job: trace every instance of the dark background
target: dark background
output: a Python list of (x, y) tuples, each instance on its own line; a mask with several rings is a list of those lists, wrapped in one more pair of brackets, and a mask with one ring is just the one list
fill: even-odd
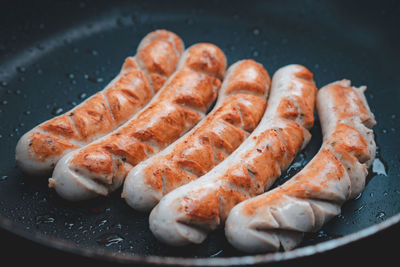
[[(137, 44), (146, 33), (157, 28), (165, 28), (177, 32), (188, 46), (196, 42), (207, 41), (216, 43), (227, 53), (229, 65), (242, 58), (253, 58), (263, 63), (271, 75), (281, 66), (292, 63), (303, 64), (315, 73), (317, 86), (345, 77), (350, 78), (355, 85), (368, 84), (367, 98), (378, 121), (375, 131), (378, 148), (378, 158), (383, 162), (385, 175), (376, 173), (360, 198), (347, 204), (344, 208), (342, 217), (336, 219), (323, 229), (328, 239), (347, 234), (379, 222), (400, 212), (399, 181), (400, 143), (398, 138), (400, 114), (397, 109), (400, 98), (399, 52), (400, 42), (400, 4), (395, 1), (144, 1), (2, 1), (0, 12), (0, 154), (2, 161), (0, 165), (0, 212), (19, 224), (49, 235), (65, 238), (65, 228), (74, 231), (79, 222), (66, 220), (74, 216), (91, 215), (86, 223), (93, 223), (123, 235), (125, 224), (119, 226), (115, 221), (117, 214), (123, 213), (127, 222), (130, 211), (126, 206), (113, 207), (119, 202), (117, 194), (104, 204), (94, 201), (83, 204), (67, 204), (47, 189), (45, 180), (33, 181), (23, 176), (15, 166), (13, 150), (18, 139), (22, 134), (37, 124), (71, 108), (104, 86), (118, 72), (124, 57), (134, 54)], [(369, 238), (321, 254), (278, 263), (285, 266), (335, 264), (398, 264), (397, 240), (400, 235), (400, 226), (396, 225)], [(64, 263), (91, 266), (116, 266), (111, 264), (64, 252), (38, 244), (0, 229), (0, 262), (8, 262), (14, 266), (25, 263), (47, 266)], [(314, 138), (303, 154), (295, 160), (303, 165), (318, 151), (321, 138), (317, 121), (312, 133)], [(193, 249), (187, 252), (206, 256), (209, 248), (218, 250), (223, 241), (217, 236), (208, 240), (207, 249)], [(156, 246), (160, 255), (179, 255), (180, 251)], [(137, 242), (144, 243), (153, 237), (145, 231)], [(146, 216), (136, 214), (141, 223), (138, 228), (146, 228)], [(223, 247), (222, 257), (231, 255), (230, 248)], [(152, 254), (151, 247), (139, 250), (145, 254)], [(292, 176), (297, 170), (291, 170), (285, 177)], [(135, 225), (130, 225), (129, 231), (135, 230)], [(96, 231), (101, 232), (104, 228), (98, 227)], [(97, 210), (105, 210), (104, 215)], [(44, 211), (53, 208), (50, 213)]]

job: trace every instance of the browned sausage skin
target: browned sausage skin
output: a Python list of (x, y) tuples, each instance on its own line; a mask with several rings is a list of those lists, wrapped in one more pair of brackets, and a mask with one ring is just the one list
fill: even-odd
[(270, 78), (263, 66), (252, 60), (242, 60), (232, 65), (228, 70), (220, 91), (217, 103), (212, 111), (193, 129), (161, 152), (140, 163), (130, 171), (125, 181), (122, 196), (130, 206), (137, 210), (148, 211), (157, 204), (161, 197), (176, 188), (193, 180), (206, 173), (229, 155), (245, 140), (258, 124), (264, 113), (270, 86)]
[(206, 237), (208, 232), (223, 224), (230, 210), (239, 202), (262, 193), (269, 187), (281, 173), (291, 163), (297, 152), (307, 144), (310, 138), (308, 130), (313, 124), (313, 113), (316, 91), (312, 73), (304, 67), (299, 65), (289, 65), (277, 71), (274, 75), (267, 109), (260, 123), (248, 138), (227, 158), (209, 172), (198, 179), (176, 189), (163, 197), (156, 207), (152, 210), (149, 220), (151, 230), (157, 238), (166, 243), (173, 245), (184, 245), (190, 243), (201, 243)]
[(176, 34), (163, 30), (157, 30), (148, 34), (140, 43), (135, 57), (127, 57), (120, 72), (105, 88), (65, 114), (58, 116), (39, 125), (27, 133), (19, 140), (16, 150), (16, 161), (24, 172), (34, 175), (42, 175), (50, 173), (60, 158), (70, 151), (85, 145), (116, 129), (130, 118), (139, 110), (145, 106), (173, 72), (176, 68), (183, 51), (183, 42)]
[(106, 195), (120, 186), (131, 168), (151, 155), (160, 151), (180, 137), (189, 130), (204, 117), (207, 110), (217, 97), (226, 66), (226, 59), (224, 54), (217, 46), (207, 43), (201, 43), (192, 46), (185, 51), (178, 66), (178, 70), (174, 73), (148, 105), (117, 130), (98, 140), (82, 148), (68, 154), (59, 161), (49, 182), (50, 186), (55, 188), (58, 193), (63, 197), (70, 200), (79, 200), (89, 198), (98, 195)]
[(260, 252), (273, 251), (282, 248), (286, 250), (296, 247), (301, 241), (304, 232), (318, 231), (329, 219), (340, 214), (341, 206), (346, 200), (356, 197), (364, 189), (367, 170), (375, 156), (375, 145), (372, 128), (375, 123), (374, 116), (370, 111), (363, 93), (366, 87), (356, 88), (351, 86), (349, 80), (343, 80), (325, 86), (318, 92), (317, 105), (324, 137), (324, 142), (321, 149), (309, 164), (300, 172), (284, 184), (266, 193), (243, 202), (232, 209), (226, 223), (225, 232), (230, 243), (239, 249), (248, 252)]

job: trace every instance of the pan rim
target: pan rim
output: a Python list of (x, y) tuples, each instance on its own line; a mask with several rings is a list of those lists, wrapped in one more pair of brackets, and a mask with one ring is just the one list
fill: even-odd
[(148, 256), (134, 254), (130, 253), (118, 254), (110, 250), (95, 248), (84, 248), (77, 246), (74, 242), (67, 240), (63, 240), (44, 234), (36, 229), (34, 232), (28, 232), (11, 220), (0, 215), (0, 227), (16, 235), (44, 246), (56, 249), (60, 251), (95, 259), (105, 260), (109, 262), (120, 263), (144, 263), (148, 264), (169, 266), (173, 265), (178, 266), (232, 266), (270, 263), (300, 258), (330, 251), (336, 248), (355, 242), (373, 235), (394, 225), (400, 222), (400, 212), (381, 222), (376, 223), (353, 233), (315, 244), (297, 248), (289, 251), (277, 252), (262, 254), (232, 257), (210, 258), (189, 258), (165, 256), (147, 255)]

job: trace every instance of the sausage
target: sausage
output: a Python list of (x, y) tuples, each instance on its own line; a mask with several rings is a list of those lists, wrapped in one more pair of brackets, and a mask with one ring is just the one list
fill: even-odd
[(263, 66), (252, 60), (242, 60), (232, 65), (228, 70), (220, 91), (218, 100), (213, 110), (198, 124), (189, 132), (162, 151), (137, 165), (131, 170), (125, 180), (122, 195), (128, 204), (135, 209), (143, 211), (148, 211), (155, 206), (164, 195), (176, 188), (193, 180), (206, 173), (229, 155), (243, 142), (259, 123), (265, 110), (266, 102), (270, 87), (270, 76)]
[(349, 80), (342, 80), (323, 87), (319, 92), (317, 98), (317, 107), (321, 122), (324, 139), (321, 149), (305, 168), (284, 184), (268, 192), (243, 202), (232, 209), (226, 222), (225, 229), (226, 236), (229, 242), (238, 249), (248, 252), (258, 252), (275, 251), (281, 248), (288, 250), (294, 248), (301, 242), (304, 232), (311, 232), (318, 231), (329, 219), (340, 214), (342, 205), (346, 200), (356, 197), (364, 189), (367, 170), (374, 158), (376, 148), (372, 128), (376, 124), (363, 93), (366, 87), (356, 88), (351, 86)]
[(216, 98), (223, 78), (226, 66), (226, 58), (222, 50), (213, 44), (201, 43), (192, 46), (185, 51), (178, 65), (178, 69), (170, 78), (149, 104), (122, 126), (115, 131), (96, 141), (84, 147), (69, 153), (60, 160), (56, 166), (52, 176), (49, 180), (49, 186), (54, 187), (57, 193), (62, 197), (69, 200), (81, 200), (100, 195), (106, 196), (120, 186), (124, 180), (130, 169), (153, 154), (157, 153), (173, 142), (189, 130), (204, 117), (206, 112)]
[(146, 35), (138, 47), (136, 56), (126, 58), (119, 74), (102, 90), (68, 112), (49, 120), (37, 126), (22, 136), (16, 147), (16, 160), (20, 168), (25, 172), (32, 175), (43, 175), (50, 174), (55, 165), (62, 156), (99, 138), (118, 128), (148, 103), (153, 96), (165, 82), (168, 77), (175, 71), (183, 51), (183, 42), (176, 34), (163, 30), (157, 30)]
[(286, 169), (295, 157), (296, 153), (307, 144), (311, 136), (308, 130), (313, 124), (313, 114), (316, 91), (312, 73), (304, 67), (299, 65), (289, 65), (278, 70), (273, 76), (270, 96), (265, 114), (257, 127), (247, 139), (227, 158), (209, 172), (198, 179), (176, 189), (163, 197), (150, 214), (149, 221), (151, 230), (156, 237), (163, 242), (173, 245), (184, 245), (190, 243), (201, 243), (206, 237), (208, 232), (223, 224), (231, 208), (241, 201), (262, 193), (280, 176), (282, 170)]

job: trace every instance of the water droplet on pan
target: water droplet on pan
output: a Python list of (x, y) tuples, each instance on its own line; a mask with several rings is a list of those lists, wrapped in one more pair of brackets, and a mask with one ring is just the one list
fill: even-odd
[(376, 216), (377, 219), (382, 219), (386, 216), (385, 212), (381, 212), (383, 211), (379, 212)]
[(215, 253), (211, 255), (210, 254), (210, 258), (216, 257), (222, 253), (223, 251), (224, 250), (220, 250)]
[(372, 166), (372, 170), (374, 174), (379, 175), (387, 176), (387, 168), (385, 164), (381, 159), (377, 157), (373, 162)]
[(96, 77), (90, 76), (86, 74), (84, 76), (85, 79), (94, 83), (100, 83), (104, 81), (105, 80), (101, 77)]
[(20, 73), (25, 73), (26, 72), (26, 68), (21, 66), (19, 66), (18, 68), (17, 66), (17, 71)]
[(55, 222), (55, 218), (52, 215), (46, 214), (42, 215), (40, 215), (36, 217), (36, 224), (49, 223), (53, 223)]
[(63, 108), (59, 107), (54, 107), (51, 112), (51, 114), (56, 116), (61, 114), (63, 112)]
[(258, 27), (254, 27), (252, 30), (252, 34), (256, 36), (258, 36), (260, 33), (261, 32), (259, 28)]
[(87, 96), (87, 94), (83, 92), (84, 93), (79, 94), (78, 98), (79, 96), (79, 100), (80, 98), (82, 100), (86, 98)]
[(125, 239), (118, 234), (114, 233), (108, 233), (102, 235), (97, 238), (96, 237), (96, 242), (101, 245), (103, 245), (107, 247), (111, 246), (111, 245), (120, 243)]

